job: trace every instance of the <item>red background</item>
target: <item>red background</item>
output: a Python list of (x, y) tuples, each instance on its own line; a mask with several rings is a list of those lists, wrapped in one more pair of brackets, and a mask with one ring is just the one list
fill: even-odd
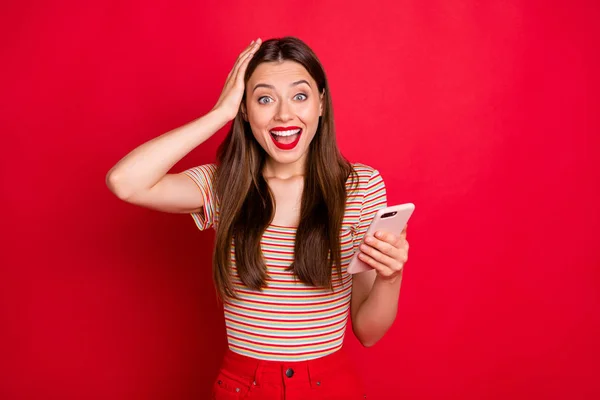
[[(295, 35), (306, 41), (321, 58), (330, 79), (340, 146), (348, 158), (378, 167), (387, 183), (389, 204), (412, 200), (418, 206), (409, 228), (411, 259), (407, 265), (397, 321), (386, 337), (373, 348), (362, 349), (350, 332), (346, 340), (365, 378), (372, 399), (591, 399), (600, 397), (600, 252), (598, 244), (600, 188), (598, 98), (598, 3), (594, 1), (427, 1), (371, 2), (183, 2), (5, 2), (2, 6), (1, 188), (3, 215), (0, 291), (0, 399), (205, 399), (225, 346), (224, 325), (210, 279), (212, 232), (198, 232), (189, 216), (162, 214), (121, 203), (105, 188), (104, 177), (110, 167), (136, 145), (198, 117), (212, 108), (236, 56), (252, 39)], [(224, 130), (177, 165), (176, 170), (211, 161)]]

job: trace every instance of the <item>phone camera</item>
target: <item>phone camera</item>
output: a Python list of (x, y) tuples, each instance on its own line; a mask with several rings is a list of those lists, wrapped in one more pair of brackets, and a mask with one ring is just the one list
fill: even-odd
[(395, 212), (391, 212), (383, 214), (381, 218), (383, 219), (386, 218), (390, 218), (396, 215), (398, 213), (394, 211)]

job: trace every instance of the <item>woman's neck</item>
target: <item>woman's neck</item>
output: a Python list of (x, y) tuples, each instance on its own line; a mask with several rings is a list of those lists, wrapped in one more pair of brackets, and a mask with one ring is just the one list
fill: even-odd
[(265, 162), (265, 165), (263, 170), (263, 174), (265, 178), (270, 178), (287, 179), (298, 176), (303, 176), (305, 173), (305, 169), (306, 155), (303, 155), (300, 159), (295, 162), (291, 163), (279, 163), (269, 157)]

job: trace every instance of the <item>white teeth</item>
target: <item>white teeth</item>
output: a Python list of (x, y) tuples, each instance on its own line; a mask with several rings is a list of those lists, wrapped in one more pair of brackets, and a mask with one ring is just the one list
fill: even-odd
[(301, 129), (294, 129), (296, 130), (280, 131), (270, 131), (271, 134), (278, 136), (289, 136), (294, 135), (300, 133)]

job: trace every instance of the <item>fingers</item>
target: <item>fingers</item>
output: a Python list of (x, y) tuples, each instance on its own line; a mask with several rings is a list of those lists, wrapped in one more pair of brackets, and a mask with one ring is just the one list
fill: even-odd
[(408, 250), (409, 248), (407, 240), (401, 236), (396, 236), (390, 233), (384, 232), (377, 232), (375, 237), (369, 236), (365, 237), (365, 243), (360, 246), (360, 250), (367, 260), (371, 261), (370, 265), (376, 269), (380, 264), (394, 271), (400, 270), (408, 259)]
[(402, 239), (406, 239), (407, 230), (407, 226), (406, 224), (403, 230), (400, 235), (400, 236)]
[(228, 84), (230, 83), (231, 79), (232, 76), (236, 76), (237, 75), (237, 71), (242, 60), (245, 54), (247, 54), (253, 46), (255, 42), (254, 40), (253, 40), (250, 45), (245, 48), (238, 56), (234, 64), (227, 77), (226, 82)]
[(378, 258), (378, 254), (382, 254), (376, 251), (368, 253), (362, 253), (362, 252), (358, 254), (359, 259), (376, 270), (379, 275), (385, 278), (390, 278), (397, 275), (403, 270), (404, 263), (391, 259), (385, 255), (382, 262), (382, 258)]
[(253, 40), (249, 46), (241, 52), (237, 59), (235, 64), (227, 78), (229, 80), (232, 76), (234, 81), (238, 78), (239, 71), (245, 63), (247, 66), (247, 62), (259, 47), (262, 42), (260, 38), (255, 41)]
[(374, 247), (364, 244), (360, 246), (360, 251), (362, 254), (367, 256), (378, 263), (385, 265), (391, 265), (395, 263), (395, 259), (386, 253)]
[(254, 49), (255, 49), (258, 44), (261, 43), (261, 39), (259, 38), (256, 40), (252, 40), (250, 44), (242, 51), (238, 57), (238, 60), (242, 60), (246, 55)]
[(388, 232), (377, 231), (374, 236), (369, 236), (365, 237), (365, 243), (361, 245), (358, 257), (364, 262), (376, 270), (379, 276), (385, 279), (395, 280), (401, 273), (405, 264), (408, 260), (408, 255), (409, 245), (406, 239), (406, 225), (401, 234), (397, 236)]
[(393, 273), (390, 268), (364, 253), (359, 253), (358, 257), (362, 261), (368, 265), (376, 270), (378, 274), (380, 274), (384, 276), (388, 276), (392, 273)]
[(238, 56), (234, 65), (230, 71), (227, 78), (228, 82), (231, 77), (232, 76), (236, 76), (239, 66), (243, 60), (244, 58), (254, 46), (256, 43), (253, 39), (252, 41)]
[(396, 247), (399, 241), (397, 237), (390, 233), (376, 232), (375, 237), (369, 236), (365, 236), (365, 243), (370, 246), (393, 258), (397, 250)]
[(250, 46), (249, 50), (245, 53), (243, 58), (237, 70), (236, 75), (236, 81), (242, 80), (250, 60), (253, 56), (260, 46), (262, 42), (260, 38)]
[(407, 231), (407, 224), (404, 228), (398, 237), (392, 234), (387, 232), (383, 232), (379, 231), (374, 234), (379, 239), (387, 242), (394, 246), (394, 247), (399, 248), (403, 246), (406, 241)]

